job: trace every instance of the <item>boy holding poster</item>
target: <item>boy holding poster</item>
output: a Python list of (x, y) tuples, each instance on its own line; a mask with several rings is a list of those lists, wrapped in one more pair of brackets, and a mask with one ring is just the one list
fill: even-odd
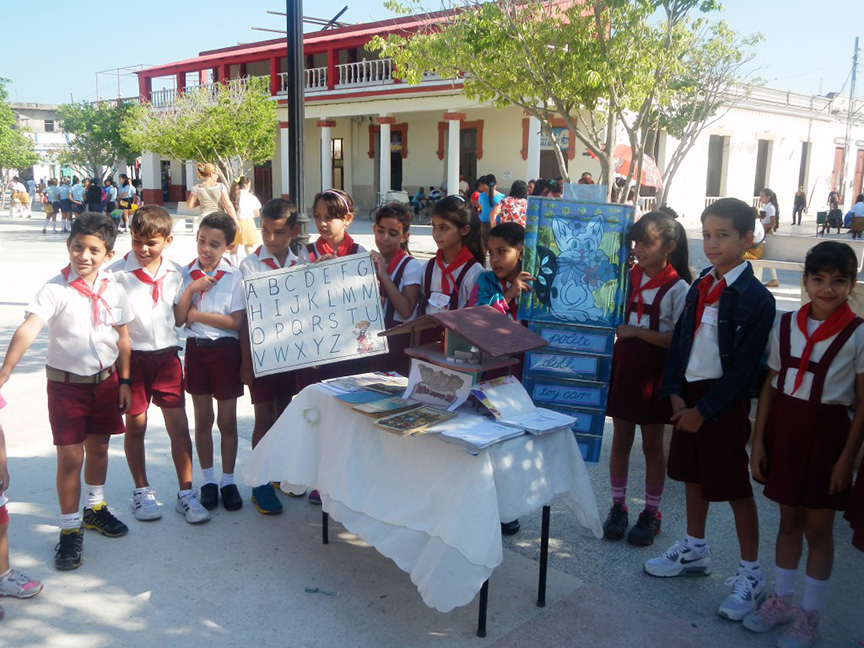
[[(242, 274), (222, 257), (237, 233), (234, 220), (227, 214), (216, 212), (206, 216), (200, 224), (197, 236), (198, 258), (183, 269), (183, 289), (176, 294), (175, 321), (177, 326), (185, 325), (188, 331), (186, 349), (186, 390), (192, 397), (195, 416), (195, 443), (204, 479), (200, 492), (200, 503), (210, 511), (217, 506), (220, 492), (225, 510), (236, 511), (243, 506), (233, 475), (238, 445), (237, 434), (236, 399), (243, 394), (243, 385), (240, 379), (240, 354), (239, 333), (245, 319), (245, 303)], [(221, 435), (222, 477), (218, 487), (215, 479), (212, 430), (214, 420), (212, 398), (217, 400), (216, 421)]]
[[(299, 259), (291, 252), (290, 245), (299, 233), (296, 210), (293, 204), (286, 200), (278, 198), (267, 202), (260, 211), (263, 244), (241, 262), (240, 269), (245, 279), (262, 273), (295, 266)], [(255, 418), (251, 445), (254, 449), (286, 407), (297, 390), (296, 372), (290, 371), (258, 377), (254, 377), (248, 331), (245, 326), (240, 336), (241, 356), (241, 379), (250, 389)], [(274, 487), (269, 483), (252, 488), (252, 502), (262, 514), (279, 514), (284, 508), (276, 495)]]

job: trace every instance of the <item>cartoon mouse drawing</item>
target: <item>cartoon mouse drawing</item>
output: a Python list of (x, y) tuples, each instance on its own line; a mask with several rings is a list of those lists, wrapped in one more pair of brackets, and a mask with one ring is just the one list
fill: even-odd
[(358, 346), (356, 351), (359, 353), (369, 353), (374, 350), (374, 346), (371, 340), (367, 334), (368, 329), (371, 325), (369, 321), (364, 320), (356, 323), (353, 332), (356, 337)]
[(551, 310), (563, 320), (579, 322), (585, 322), (603, 317), (603, 311), (596, 306), (593, 291), (604, 283), (604, 273), (597, 270), (610, 266), (610, 261), (601, 248), (604, 231), (602, 215), (596, 215), (587, 220), (553, 218), (552, 227), (556, 244), (560, 251), (556, 261), (556, 266), (549, 290), (548, 301)]

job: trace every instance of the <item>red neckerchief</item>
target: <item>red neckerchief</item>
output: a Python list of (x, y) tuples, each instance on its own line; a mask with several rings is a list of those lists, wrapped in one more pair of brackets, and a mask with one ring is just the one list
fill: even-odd
[[(193, 268), (190, 273), (191, 278), (194, 281), (206, 276), (211, 276), (214, 278), (217, 283), (227, 272), (223, 270), (217, 270), (211, 275), (209, 275), (201, 270), (199, 265), (199, 268)], [(200, 292), (195, 300), (194, 304), (196, 307), (203, 297), (204, 291)], [(190, 268), (197, 263), (197, 259), (190, 264)]]
[(844, 329), (844, 328), (857, 317), (846, 302), (818, 326), (811, 336), (808, 332), (807, 321), (811, 311), (812, 303), (808, 303), (800, 308), (796, 316), (796, 322), (799, 330), (805, 338), (805, 345), (800, 358), (798, 369), (793, 386), (792, 395), (799, 388), (803, 380), (804, 373), (808, 366), (811, 354), (816, 343), (829, 339)]
[(697, 285), (698, 297), (694, 335), (701, 324), (702, 318), (706, 305), (714, 304), (719, 301), (721, 294), (726, 287), (726, 280), (724, 278), (717, 282), (714, 276), (709, 273), (702, 278)]
[(336, 257), (342, 257), (350, 255), (354, 242), (346, 230), (344, 234), (344, 238), (335, 251), (321, 236), (315, 241), (315, 247), (318, 257), (328, 254), (332, 254)]
[(101, 303), (113, 321), (113, 316), (111, 313), (111, 308), (102, 296), (106, 290), (109, 282), (107, 278), (103, 278), (99, 283), (98, 289), (95, 292), (88, 283), (80, 276), (75, 279), (71, 282), (68, 282), (71, 265), (64, 268), (61, 272), (70, 287), (83, 296), (91, 300), (91, 311), (93, 326), (96, 327), (99, 323), (99, 304)]
[(643, 269), (639, 264), (634, 265), (630, 272), (630, 278), (632, 290), (627, 306), (628, 313), (630, 308), (635, 299), (637, 308), (637, 323), (641, 323), (641, 319), (644, 305), (642, 293), (645, 291), (661, 287), (670, 281), (679, 279), (679, 275), (671, 265), (667, 263), (665, 267), (647, 282), (642, 286), (642, 280), (644, 273)]
[(450, 295), (451, 291), (450, 282), (452, 281), (455, 288), (456, 281), (454, 275), (455, 270), (456, 270), (474, 257), (465, 245), (463, 246), (455, 259), (445, 267), (443, 260), (443, 254), (441, 250), (436, 251), (435, 261), (441, 272), (441, 281), (442, 293)]
[(154, 308), (158, 304), (162, 290), (164, 279), (166, 275), (164, 274), (159, 279), (153, 279), (147, 271), (142, 266), (133, 271), (133, 274), (144, 284), (152, 286), (151, 295), (154, 303), (153, 304)]
[[(392, 277), (394, 273), (399, 266), (400, 262), (409, 255), (404, 251), (400, 247), (388, 263), (385, 270), (388, 277)], [(383, 284), (379, 282), (379, 292), (382, 299), (387, 297)]]
[[(517, 316), (518, 308), (517, 299), (515, 298), (508, 302), (507, 303), (507, 307), (511, 316), (515, 322), (517, 320)], [(512, 286), (512, 282), (507, 281), (499, 278), (499, 282), (501, 286), (502, 294), (504, 297), (505, 302), (506, 300), (506, 293), (507, 289)]]
[(276, 270), (280, 269), (275, 259), (270, 257), (263, 258), (261, 255), (264, 246), (260, 246), (252, 253), (259, 257), (260, 261), (270, 268)]

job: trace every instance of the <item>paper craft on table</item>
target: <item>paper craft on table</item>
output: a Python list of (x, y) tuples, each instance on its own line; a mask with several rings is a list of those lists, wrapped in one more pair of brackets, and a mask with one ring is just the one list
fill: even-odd
[(406, 411), (419, 408), (422, 404), (404, 399), (399, 397), (393, 397), (389, 398), (382, 394), (375, 394), (382, 398), (372, 402), (355, 405), (352, 409), (359, 413), (376, 419)]
[(422, 406), (422, 407), (376, 420), (375, 425), (389, 432), (402, 436), (406, 436), (426, 433), (433, 427), (456, 416), (456, 413), (432, 406)]
[(408, 385), (403, 397), (412, 399), (427, 404), (445, 408), (449, 411), (454, 411), (467, 400), (471, 392), (471, 377), (464, 373), (422, 361), (415, 358), (412, 362)]
[(471, 392), (492, 415), (498, 423), (519, 428), (532, 434), (541, 434), (555, 431), (565, 427), (570, 427), (576, 423), (576, 418), (549, 409), (535, 406), (530, 396), (519, 380), (512, 376), (507, 376), (478, 384)]
[(368, 385), (377, 383), (386, 382), (402, 377), (394, 372), (371, 372), (349, 376), (339, 377), (323, 381), (319, 384), (334, 393), (341, 394), (353, 392), (357, 392), (368, 389)]

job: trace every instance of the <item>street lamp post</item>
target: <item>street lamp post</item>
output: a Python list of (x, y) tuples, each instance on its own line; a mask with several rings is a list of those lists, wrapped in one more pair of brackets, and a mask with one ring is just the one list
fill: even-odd
[(309, 239), (308, 227), (309, 219), (307, 215), (304, 194), (304, 143), (305, 121), (304, 86), (303, 15), (302, 0), (286, 0), (287, 39), (287, 98), (288, 144), (288, 195), (297, 208), (301, 234), (296, 241), (299, 246), (305, 245)]

